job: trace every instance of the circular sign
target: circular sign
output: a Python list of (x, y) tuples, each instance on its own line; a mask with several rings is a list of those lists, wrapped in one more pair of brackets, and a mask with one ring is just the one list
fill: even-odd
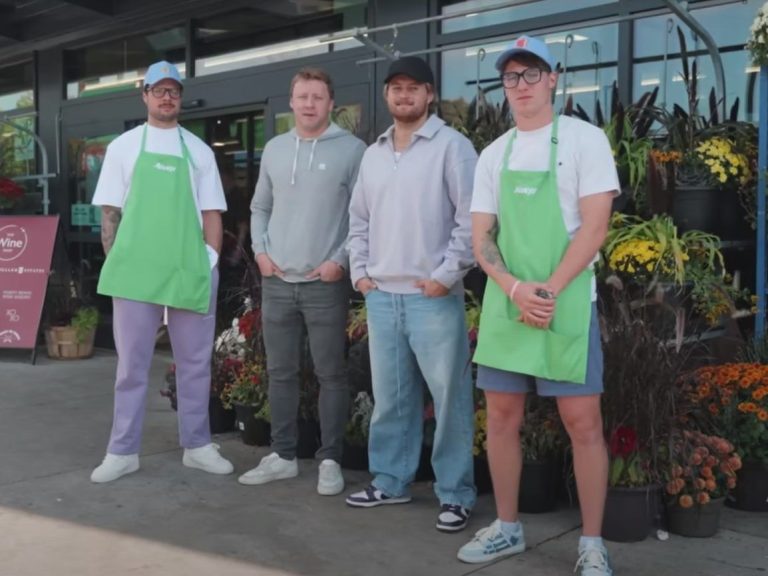
[(26, 250), (28, 243), (28, 239), (26, 231), (24, 228), (14, 224), (4, 226), (0, 227), (0, 262), (9, 262), (18, 258)]

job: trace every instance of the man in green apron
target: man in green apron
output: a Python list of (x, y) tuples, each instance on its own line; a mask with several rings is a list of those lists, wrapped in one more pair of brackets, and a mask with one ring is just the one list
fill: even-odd
[(476, 564), (524, 551), (525, 542), (518, 516), (518, 496), (523, 457), (519, 433), (524, 416), (525, 393), (535, 386), (539, 395), (556, 397), (561, 418), (572, 441), (575, 471), (583, 522), (577, 569), (582, 576), (611, 576), (607, 552), (600, 537), (607, 482), (608, 463), (601, 418), (602, 362), (592, 266), (607, 232), (612, 200), (619, 186), (610, 146), (601, 129), (573, 118), (554, 116), (552, 99), (557, 80), (554, 60), (543, 40), (522, 36), (496, 62), (517, 126), (484, 149), (476, 170), (472, 207), (473, 242), (476, 258), (489, 277), (484, 298), (475, 361), (478, 365), (478, 386), (485, 391), (488, 419), (487, 444), (498, 518), (459, 550), (458, 559)]
[(138, 470), (145, 400), (156, 335), (165, 311), (176, 365), (179, 429), (184, 465), (217, 474), (231, 474), (233, 466), (219, 454), (217, 445), (211, 443), (208, 416), (211, 371), (210, 366), (214, 335), (218, 278), (217, 262), (222, 240), (221, 212), (227, 209), (213, 152), (206, 144), (178, 125), (182, 87), (179, 71), (169, 62), (159, 62), (150, 66), (144, 79), (143, 99), (148, 110), (148, 122), (123, 134), (109, 145), (92, 203), (102, 206), (102, 241), (107, 257), (101, 272), (98, 293), (113, 297), (114, 338), (118, 358), (113, 425), (105, 459), (91, 474), (92, 482), (109, 482)]

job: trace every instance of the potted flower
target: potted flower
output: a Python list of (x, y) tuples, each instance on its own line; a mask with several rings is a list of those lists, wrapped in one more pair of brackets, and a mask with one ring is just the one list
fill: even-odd
[(741, 467), (741, 458), (734, 451), (733, 444), (720, 437), (707, 435), (701, 432), (692, 430), (684, 430), (672, 437), (669, 448), (665, 490), (667, 498), (667, 513), (670, 532), (689, 537), (711, 537), (718, 531), (722, 506), (728, 492), (736, 486), (736, 473)]
[(527, 399), (524, 419), (520, 432), (523, 460), (521, 476), (519, 502), (519, 511), (525, 513), (534, 513), (547, 512), (555, 509), (561, 492), (560, 488), (563, 481), (563, 456), (565, 434), (556, 407), (552, 399), (529, 395)]
[(653, 463), (647, 452), (639, 444), (636, 430), (630, 426), (620, 425), (613, 430), (609, 437), (609, 460), (608, 491), (601, 535), (608, 540), (620, 542), (632, 542), (644, 540), (653, 524), (658, 506), (658, 484), (654, 482)]
[(644, 539), (660, 515), (659, 488), (662, 482), (665, 463), (658, 458), (676, 423), (680, 393), (676, 385), (692, 350), (688, 347), (677, 349), (669, 345), (660, 326), (667, 320), (638, 305), (624, 283), (609, 280), (598, 284), (598, 299), (603, 345), (605, 391), (601, 399), (605, 434), (609, 445), (609, 486), (604, 516), (603, 537), (617, 541), (636, 541)]
[(0, 177), (0, 213), (9, 212), (21, 201), (24, 195), (24, 188), (19, 184), (8, 178)]
[(87, 306), (79, 306), (70, 314), (60, 315), (58, 321), (46, 328), (45, 335), (48, 357), (56, 359), (82, 359), (92, 356), (96, 330), (99, 320), (99, 313), (95, 307)]
[(373, 410), (373, 401), (369, 393), (365, 391), (360, 391), (353, 400), (350, 417), (345, 429), (344, 448), (341, 464), (343, 468), (358, 470), (368, 470), (368, 440), (371, 418)]
[(258, 357), (253, 359), (245, 360), (232, 380), (224, 385), (221, 394), (221, 400), (224, 408), (234, 408), (237, 416), (237, 426), (240, 431), (243, 442), (250, 445), (267, 446), (270, 440), (269, 429), (270, 414), (268, 398), (268, 388), (266, 374), (265, 363), (262, 358)]
[(768, 511), (768, 365), (756, 363), (734, 363), (700, 368), (685, 381), (685, 390), (697, 411), (698, 420), (708, 426), (718, 435), (726, 438), (733, 443), (743, 462), (743, 466), (738, 472), (738, 482), (735, 489), (729, 496), (729, 503), (740, 509), (755, 511)]

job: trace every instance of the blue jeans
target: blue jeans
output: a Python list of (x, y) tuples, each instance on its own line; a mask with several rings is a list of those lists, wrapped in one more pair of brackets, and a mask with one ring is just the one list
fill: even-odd
[(422, 441), (423, 421), (423, 381), (427, 384), (434, 402), (436, 426), (431, 462), (436, 476), (435, 493), (442, 504), (457, 504), (471, 509), (475, 502), (472, 447), (474, 430), (473, 395), (463, 297), (454, 295), (438, 298), (428, 298), (420, 294), (394, 294), (372, 289), (366, 296), (373, 390), (375, 404), (371, 422), (369, 441), (369, 461), (374, 487), (391, 496), (406, 496), (418, 468)]

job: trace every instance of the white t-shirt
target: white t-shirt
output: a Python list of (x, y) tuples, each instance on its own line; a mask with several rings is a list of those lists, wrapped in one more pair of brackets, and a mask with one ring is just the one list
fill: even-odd
[[(613, 191), (618, 195), (620, 187), (614, 159), (607, 137), (601, 129), (584, 121), (560, 115), (558, 123), (557, 168), (557, 183), (561, 209), (566, 230), (572, 239), (582, 223), (579, 207), (579, 200), (590, 195)], [(512, 129), (491, 143), (480, 155), (475, 174), (471, 212), (498, 214), (500, 179), (501, 168), (506, 147), (512, 135)], [(518, 131), (509, 158), (508, 168), (514, 170), (545, 171), (549, 169), (549, 164), (552, 124), (532, 131)]]
[[(147, 127), (146, 150), (150, 152), (172, 155), (182, 157), (181, 141), (178, 128), (164, 129), (143, 124), (124, 133), (109, 144), (102, 167), (92, 202), (95, 205), (104, 205), (122, 208), (129, 193), (133, 171), (140, 151), (143, 129)], [(213, 210), (226, 211), (227, 207), (224, 193), (214, 154), (210, 147), (188, 130), (181, 128), (184, 140), (191, 157), (190, 169), (193, 198), (198, 211), (198, 217), (202, 227), (202, 216), (200, 212), (204, 210)]]

